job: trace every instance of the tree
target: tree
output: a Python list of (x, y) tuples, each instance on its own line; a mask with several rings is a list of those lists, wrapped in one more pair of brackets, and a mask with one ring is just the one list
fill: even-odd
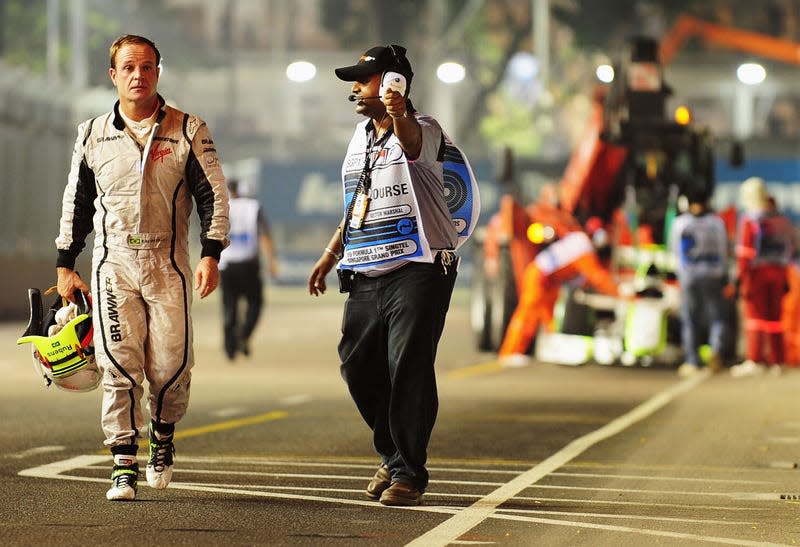
[(428, 2), (424, 0), (322, 0), (322, 21), (325, 28), (335, 33), (342, 44), (365, 43), (373, 44), (380, 43), (403, 43), (421, 19), (420, 14), (424, 13)]
[[(486, 111), (487, 98), (502, 84), (506, 64), (514, 53), (527, 46), (530, 36), (530, 0), (494, 0), (490, 2), (470, 0), (379, 0), (367, 2), (363, 0), (322, 0), (324, 27), (336, 35), (340, 45), (352, 48), (354, 43), (366, 48), (377, 43), (392, 42), (411, 44), (410, 52), (422, 59), (414, 68), (418, 74), (423, 67), (430, 75), (438, 62), (449, 56), (462, 59), (473, 73), (470, 82), (472, 91), (462, 111), (469, 114), (459, 119), (458, 135), (478, 135), (478, 123)], [(422, 97), (422, 102), (429, 98), (432, 82), (422, 82), (415, 85), (415, 97)]]
[[(418, 73), (432, 74), (436, 64), (449, 57), (456, 58), (468, 67), (468, 81), (459, 87), (459, 110), (462, 114), (454, 131), (466, 147), (486, 151), (486, 143), (497, 150), (510, 145), (518, 155), (538, 155), (544, 143), (560, 143), (565, 124), (562, 112), (575, 112), (579, 119), (588, 109), (588, 99), (583, 107), (573, 98), (576, 93), (590, 94), (592, 77), (590, 57), (573, 45), (572, 33), (565, 25), (558, 23), (551, 29), (551, 87), (535, 95), (536, 101), (520, 100), (510, 90), (507, 68), (512, 58), (521, 52), (532, 53), (532, 0), (439, 0), (398, 2), (390, 0), (370, 1), (371, 9), (366, 9), (363, 0), (323, 0), (325, 27), (334, 33), (343, 47), (352, 48), (354, 43), (367, 47), (387, 40), (364, 35), (363, 28), (384, 37), (384, 32), (403, 43), (411, 44), (410, 52), (423, 59), (414, 66)], [(414, 85), (414, 98), (424, 104), (429, 101), (433, 82), (422, 81)], [(413, 19), (402, 19), (400, 11), (412, 8), (417, 12)], [(370, 17), (379, 19), (370, 24)]]
[[(170, 53), (170, 59), (178, 67), (182, 63), (196, 67), (204, 64), (209, 66), (223, 61), (211, 55), (197, 55), (198, 51), (206, 49), (205, 43), (190, 27), (190, 20), (180, 8), (165, 7), (163, 2), (156, 0), (139, 0), (134, 2), (112, 3), (96, 0), (87, 0), (86, 24), (88, 28), (85, 37), (87, 44), (89, 70), (89, 85), (108, 85), (106, 72), (93, 67), (106, 67), (108, 63), (108, 48), (111, 42), (122, 33), (139, 33), (155, 39), (159, 45), (163, 44)], [(24, 66), (35, 74), (46, 72), (47, 14), (47, 0), (5, 0), (0, 3), (0, 51), (4, 60), (12, 64)], [(71, 6), (69, 0), (61, 0), (59, 14), (61, 28), (59, 62), (63, 72), (69, 70), (70, 57), (69, 42), (69, 22)]]
[(3, 37), (2, 52), (4, 59), (13, 64), (26, 65), (35, 71), (44, 72), (45, 68), (46, 28), (46, 0), (5, 0), (0, 6), (2, 13), (0, 19), (1, 31)]

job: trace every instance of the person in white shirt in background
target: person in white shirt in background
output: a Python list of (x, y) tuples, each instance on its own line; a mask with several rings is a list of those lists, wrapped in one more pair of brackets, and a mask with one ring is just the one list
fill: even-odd
[[(257, 200), (246, 195), (242, 185), (238, 180), (233, 179), (228, 182), (230, 213), (230, 245), (222, 252), (219, 266), (220, 270), (223, 312), (224, 347), (228, 360), (234, 360), (238, 352), (248, 357), (250, 353), (249, 340), (259, 320), (264, 307), (263, 282), (261, 274), (261, 251), (266, 255), (269, 274), (271, 278), (277, 277), (278, 269), (273, 244), (262, 208)], [(240, 320), (239, 305), (242, 298), (245, 303), (244, 317)]]

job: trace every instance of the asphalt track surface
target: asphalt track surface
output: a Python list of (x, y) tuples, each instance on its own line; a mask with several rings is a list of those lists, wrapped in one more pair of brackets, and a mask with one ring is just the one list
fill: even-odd
[(800, 538), (800, 417), (798, 399), (800, 371), (738, 379), (724, 373), (680, 379), (673, 370), (599, 366), (568, 367), (539, 364), (513, 369), (500, 367), (493, 355), (474, 351), (469, 328), (466, 290), (460, 289), (454, 297), (437, 364), (440, 395), (440, 415), (429, 448), (430, 486), (419, 508), (389, 508), (367, 499), (362, 492), (378, 463), (366, 431), (339, 376), (336, 351), (343, 298), (335, 293), (314, 300), (298, 288), (269, 288), (268, 304), (250, 358), (229, 363), (223, 358), (218, 294), (195, 304), (195, 345), (197, 356), (189, 413), (177, 428), (175, 478), (165, 491), (150, 490), (142, 476), (136, 502), (106, 502), (111, 459), (103, 449), (99, 423), (99, 391), (78, 395), (45, 388), (33, 372), (27, 347), (14, 346), (25, 325), (0, 323), (0, 417), (0, 545), (321, 545), (325, 546), (564, 545), (618, 546), (629, 545), (796, 545)]

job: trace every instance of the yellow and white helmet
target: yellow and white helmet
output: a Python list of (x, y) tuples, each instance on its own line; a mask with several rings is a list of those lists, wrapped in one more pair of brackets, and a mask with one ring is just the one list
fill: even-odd
[(22, 337), (17, 340), (17, 344), (32, 343), (32, 349), (34, 365), (44, 376), (47, 385), (54, 384), (61, 389), (73, 392), (84, 392), (94, 390), (100, 383), (101, 375), (94, 358), (91, 297), (81, 291), (75, 291), (75, 304), (57, 297), (47, 314), (43, 316), (41, 291), (33, 287), (28, 292), (31, 314), (27, 328)]

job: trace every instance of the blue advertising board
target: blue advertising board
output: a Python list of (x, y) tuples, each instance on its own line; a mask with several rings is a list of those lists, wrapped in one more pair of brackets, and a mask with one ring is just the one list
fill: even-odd
[(791, 218), (796, 225), (800, 223), (800, 157), (789, 158), (750, 158), (740, 168), (734, 168), (725, 160), (719, 159), (716, 166), (716, 186), (714, 200), (714, 207), (719, 210), (732, 205), (737, 206), (739, 186), (746, 179), (753, 176), (761, 177), (766, 183), (769, 191), (775, 198), (780, 209)]

